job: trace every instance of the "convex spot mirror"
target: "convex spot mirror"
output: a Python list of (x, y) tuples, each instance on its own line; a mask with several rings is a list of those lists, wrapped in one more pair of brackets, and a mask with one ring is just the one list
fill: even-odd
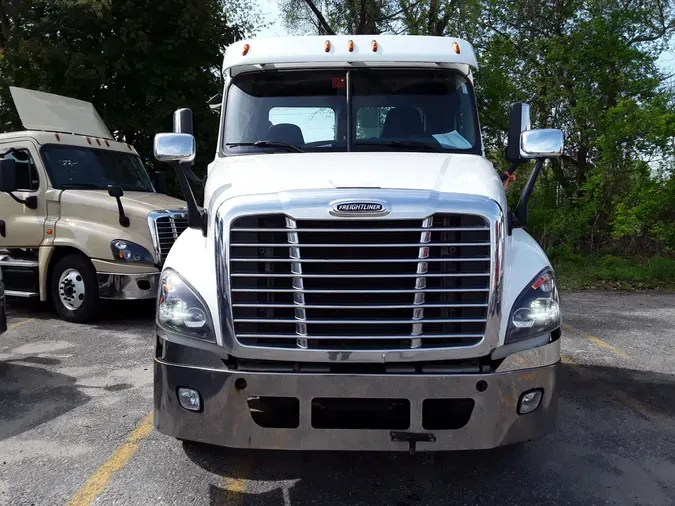
[(196, 154), (196, 145), (194, 136), (186, 133), (160, 133), (155, 136), (153, 149), (155, 158), (159, 161), (166, 162), (174, 161), (183, 162), (193, 162)]
[(10, 193), (17, 190), (17, 169), (16, 160), (9, 158), (5, 159), (0, 159), (0, 192)]
[(562, 131), (557, 129), (536, 129), (522, 132), (520, 138), (520, 145), (521, 157), (526, 159), (543, 158), (553, 158), (562, 156), (564, 144), (564, 140)]

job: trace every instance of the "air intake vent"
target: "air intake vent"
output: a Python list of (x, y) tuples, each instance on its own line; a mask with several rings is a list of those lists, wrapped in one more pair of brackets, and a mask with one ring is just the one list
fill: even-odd
[(448, 348), (478, 344), (484, 337), (490, 281), (490, 229), (485, 218), (476, 215), (438, 214), (420, 220), (295, 220), (279, 214), (237, 218), (232, 225), (230, 235), (231, 297), (236, 338), (245, 346), (341, 350), (382, 350), (424, 348)]

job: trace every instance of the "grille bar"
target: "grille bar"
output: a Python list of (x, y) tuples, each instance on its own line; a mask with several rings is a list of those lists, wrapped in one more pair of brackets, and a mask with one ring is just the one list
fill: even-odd
[[(443, 339), (447, 338), (451, 339), (478, 338), (483, 338), (482, 334), (446, 334), (431, 334), (421, 335), (419, 339)], [(241, 338), (266, 338), (297, 339), (297, 334), (257, 333), (237, 334)], [(383, 340), (400, 339), (405, 336), (397, 335), (360, 335), (356, 336), (348, 336), (352, 339), (378, 339)], [(311, 337), (312, 339), (323, 340), (338, 340), (345, 339), (345, 335), (319, 335)]]
[(164, 263), (171, 248), (180, 235), (187, 227), (187, 215), (181, 211), (154, 211), (149, 214), (149, 221), (150, 229), (157, 255), (161, 263)]
[[(382, 319), (370, 320), (358, 319), (354, 320), (342, 319), (330, 319), (316, 320), (303, 318), (302, 320), (305, 325), (308, 324), (409, 324), (411, 323), (421, 325), (421, 323), (414, 323), (422, 319), (413, 317), (412, 319)], [(297, 323), (298, 318), (292, 319), (253, 318), (235, 318), (234, 323)], [(424, 320), (425, 323), (484, 323), (487, 319), (433, 319), (429, 318)], [(418, 307), (417, 309), (423, 309)]]
[[(354, 278), (418, 278), (418, 273), (410, 274), (351, 274), (347, 273), (341, 274), (291, 274), (277, 273), (273, 274), (265, 273), (232, 273), (231, 277), (248, 278), (293, 278), (297, 277), (309, 279), (317, 279), (324, 278), (331, 279)], [(490, 273), (427, 273), (424, 277), (431, 278), (454, 278), (469, 277), (489, 277)]]
[[(409, 309), (419, 307), (414, 304), (382, 305), (330, 305), (304, 304), (305, 309), (362, 309), (366, 310), (371, 309)], [(247, 308), (295, 308), (297, 304), (286, 304), (236, 303), (232, 307)], [(488, 304), (433, 304), (427, 303), (424, 307), (431, 308), (487, 308)]]
[[(359, 259), (343, 258), (323, 259), (305, 258), (302, 263), (393, 263), (420, 263), (418, 258), (411, 259), (399, 258), (380, 258), (376, 259), (368, 258)], [(489, 262), (490, 258), (428, 258), (426, 262)], [(261, 263), (261, 258), (253, 258), (233, 257), (229, 260), (232, 262), (248, 262)], [(267, 262), (296, 262), (296, 260), (291, 258), (288, 259), (267, 257), (262, 261)]]
[[(390, 232), (394, 233), (403, 232), (422, 232), (427, 229), (420, 227), (414, 228), (296, 228), (295, 231), (299, 233), (310, 232), (362, 232), (366, 233), (379, 232)], [(441, 232), (458, 232), (481, 231), (490, 231), (489, 227), (434, 227), (434, 231)], [(260, 228), (232, 227), (231, 232), (254, 232), (258, 233), (273, 232), (287, 232), (287, 228)]]
[(453, 292), (458, 293), (481, 292), (488, 292), (489, 288), (473, 288), (469, 289), (459, 288), (424, 289), (394, 290), (339, 290), (335, 289), (319, 290), (299, 288), (283, 289), (272, 288), (268, 289), (265, 288), (261, 289), (255, 288), (247, 289), (236, 288), (231, 290), (234, 293), (291, 293), (295, 294), (308, 293), (324, 293), (328, 294), (333, 293), (340, 294), (365, 294), (406, 293), (422, 293), (426, 292), (439, 293)]
[[(342, 246), (346, 248), (398, 248), (411, 247), (419, 248), (419, 244), (407, 244), (403, 243), (399, 244), (393, 243), (389, 243), (385, 244), (343, 244)], [(475, 243), (428, 243), (427, 247), (464, 247), (489, 246), (490, 242), (479, 242)], [(291, 247), (291, 245), (286, 246), (275, 243), (232, 243), (231, 247)], [(335, 244), (297, 244), (298, 247), (309, 248), (335, 248)]]

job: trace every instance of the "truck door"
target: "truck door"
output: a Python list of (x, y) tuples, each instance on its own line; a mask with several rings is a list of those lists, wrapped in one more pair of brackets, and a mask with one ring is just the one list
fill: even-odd
[(19, 190), (13, 194), (21, 200), (34, 195), (37, 199), (37, 209), (31, 209), (24, 204), (15, 201), (9, 194), (0, 193), (0, 249), (23, 248), (36, 248), (40, 246), (44, 235), (44, 225), (46, 217), (46, 203), (44, 194), (47, 189), (47, 179), (41, 166), (37, 147), (30, 141), (0, 144), (0, 158), (12, 158), (16, 160), (18, 172), (17, 181)]

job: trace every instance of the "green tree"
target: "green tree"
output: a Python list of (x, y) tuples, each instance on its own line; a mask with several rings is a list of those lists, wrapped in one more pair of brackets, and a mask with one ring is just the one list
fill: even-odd
[[(93, 102), (108, 126), (117, 138), (133, 144), (151, 166), (152, 140), (155, 133), (170, 130), (173, 109), (190, 106), (194, 113), (200, 160), (196, 167), (203, 169), (214, 151), (218, 129), (218, 117), (206, 106), (206, 100), (222, 89), (221, 69), (224, 47), (254, 28), (252, 14), (241, 11), (247, 5), (217, 0), (56, 0), (0, 0), (3, 58), (0, 62), (0, 131), (21, 128), (8, 95), (8, 84), (70, 96)], [(237, 20), (237, 24), (229, 23), (229, 18)]]

